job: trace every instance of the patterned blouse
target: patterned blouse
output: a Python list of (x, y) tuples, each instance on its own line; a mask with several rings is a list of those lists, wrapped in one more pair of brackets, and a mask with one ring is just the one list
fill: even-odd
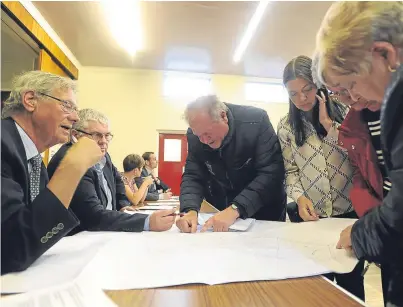
[(288, 122), (288, 114), (280, 120), (278, 127), (278, 136), (282, 151), (286, 172), (286, 188), (288, 196), (297, 202), (298, 198), (303, 195), (312, 201), (315, 210), (321, 217), (327, 217), (339, 215), (353, 211), (353, 207), (349, 198), (349, 193), (352, 183), (353, 171), (349, 161), (347, 152), (337, 145), (339, 123), (334, 123), (327, 135), (321, 140), (318, 136), (312, 124), (304, 119), (303, 120), (307, 134), (305, 142), (301, 147), (296, 146), (295, 137), (291, 127)]
[(125, 173), (121, 173), (121, 178), (124, 184), (125, 185), (129, 187), (134, 194), (138, 190), (137, 186), (135, 182), (135, 178), (134, 178), (129, 182), (128, 178), (123, 174)]

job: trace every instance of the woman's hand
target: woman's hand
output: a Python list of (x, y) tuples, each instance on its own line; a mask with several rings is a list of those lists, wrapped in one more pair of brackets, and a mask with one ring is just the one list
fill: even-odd
[(301, 218), (305, 221), (315, 221), (319, 219), (319, 217), (316, 213), (313, 207), (312, 201), (310, 200), (306, 197), (302, 195), (298, 198), (297, 202), (298, 208), (298, 212)]
[(326, 104), (327, 103), (326, 98), (323, 92), (324, 91), (320, 91), (321, 96), (317, 95), (316, 96), (319, 102), (319, 120), (322, 125), (326, 130), (327, 131), (329, 131), (332, 125), (332, 120), (331, 120), (327, 111)]

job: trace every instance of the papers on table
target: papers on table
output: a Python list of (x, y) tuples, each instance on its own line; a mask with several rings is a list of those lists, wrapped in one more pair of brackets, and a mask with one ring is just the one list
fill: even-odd
[(100, 307), (116, 307), (117, 305), (112, 302), (101, 289), (83, 285), (76, 282), (74, 283), (70, 283), (38, 291), (33, 291), (22, 294), (3, 297), (1, 300), (1, 306), (4, 307), (82, 307), (91, 307), (95, 306)]
[[(140, 211), (124, 211), (125, 213), (133, 215), (134, 214), (145, 214), (150, 215), (156, 212), (156, 210), (140, 210), (142, 211), (138, 210)], [(179, 213), (179, 209), (178, 211), (177, 209), (175, 213), (177, 214)]]
[[(246, 231), (250, 229), (254, 223), (256, 219), (249, 218), (244, 220), (242, 219), (237, 219), (234, 224), (229, 227), (230, 231)], [(215, 214), (205, 213), (199, 213), (198, 216), (198, 224), (200, 225), (204, 225), (204, 224), (208, 219), (214, 215)]]
[(83, 269), (95, 256), (102, 247), (109, 242), (111, 232), (107, 233), (102, 236), (93, 235), (91, 233), (87, 236), (77, 236), (65, 237), (57, 243), (46, 252), (26, 270), (22, 272), (12, 273), (1, 276), (1, 293), (8, 293), (25, 292), (50, 287), (54, 285), (58, 285), (72, 281), (79, 277)]

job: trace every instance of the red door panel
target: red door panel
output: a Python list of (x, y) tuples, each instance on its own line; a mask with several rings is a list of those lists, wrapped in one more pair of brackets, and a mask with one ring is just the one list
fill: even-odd
[(164, 181), (171, 189), (173, 195), (180, 195), (180, 186), (182, 175), (184, 168), (187, 156), (187, 139), (185, 134), (164, 134), (160, 133), (159, 138), (158, 177)]

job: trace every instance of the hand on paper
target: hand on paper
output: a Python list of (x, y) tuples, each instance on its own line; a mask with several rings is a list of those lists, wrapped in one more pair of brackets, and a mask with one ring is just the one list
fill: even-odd
[(319, 219), (319, 218), (315, 211), (313, 207), (312, 201), (302, 195), (298, 198), (297, 202), (298, 208), (298, 212), (301, 218), (305, 221), (315, 221)]
[(196, 211), (189, 211), (182, 217), (177, 220), (176, 225), (180, 230), (181, 232), (188, 233), (195, 233), (197, 230), (198, 219), (198, 215)]
[(95, 141), (91, 139), (86, 137), (82, 137), (75, 143), (72, 146), (68, 151), (64, 159), (67, 159), (75, 164), (80, 163), (83, 167), (83, 168), (87, 169), (91, 167), (101, 160), (104, 155), (98, 145)]
[(229, 207), (224, 210), (220, 212), (219, 212), (207, 220), (207, 221), (203, 226), (201, 232), (205, 232), (212, 227), (214, 232), (227, 232), (229, 228), (236, 220), (239, 216), (239, 213), (235, 210), (230, 207)]
[(336, 246), (336, 248), (341, 249), (351, 249), (352, 245), (351, 238), (351, 232), (353, 225), (350, 225), (341, 232), (339, 241)]
[(166, 200), (171, 199), (172, 195), (172, 192), (165, 192), (167, 193), (163, 193), (163, 199)]
[(159, 210), (153, 213), (150, 217), (150, 231), (165, 231), (171, 229), (171, 228), (175, 221), (176, 216), (175, 215), (176, 208), (172, 208), (174, 209), (164, 210)]

